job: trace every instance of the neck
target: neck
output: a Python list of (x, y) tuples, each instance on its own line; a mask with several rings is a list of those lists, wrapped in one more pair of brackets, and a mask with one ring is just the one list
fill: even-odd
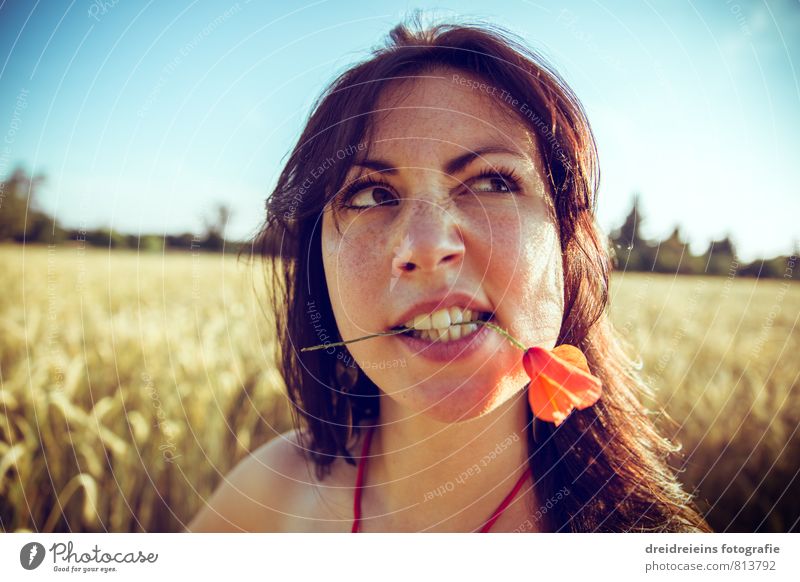
[[(521, 475), (528, 470), (527, 419), (527, 401), (524, 391), (515, 395), (489, 414), (468, 421), (452, 423), (437, 422), (418, 413), (411, 414), (386, 396), (381, 399), (381, 417), (371, 442), (368, 480), (371, 491), (369, 498), (370, 514), (386, 516), (386, 531), (471, 531), (480, 528), (510, 491)], [(513, 515), (528, 515), (528, 504), (523, 500), (531, 495), (530, 480), (507, 510), (506, 524), (513, 523)]]

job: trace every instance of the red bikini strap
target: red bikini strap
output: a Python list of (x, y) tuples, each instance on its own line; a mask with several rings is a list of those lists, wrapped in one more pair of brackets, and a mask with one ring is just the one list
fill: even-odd
[(494, 524), (503, 512), (513, 500), (526, 480), (531, 474), (529, 467), (520, 477), (517, 481), (511, 492), (509, 493), (497, 508), (481, 529), (479, 533), (488, 533)]
[[(366, 469), (366, 462), (374, 429), (374, 425), (369, 427), (364, 439), (358, 465), (356, 478), (353, 508), (354, 519), (352, 524), (351, 533), (356, 533), (359, 531), (361, 518), (361, 501)], [(503, 500), (480, 530), (480, 533), (487, 533), (514, 499), (524, 483), (531, 474), (530, 469), (527, 469), (519, 478), (511, 491)]]
[(353, 507), (354, 520), (352, 526), (351, 533), (357, 533), (360, 527), (361, 511), (361, 501), (366, 463), (366, 458), (369, 451), (371, 439), (374, 429), (374, 425), (369, 427), (363, 443), (358, 465), (355, 488)]

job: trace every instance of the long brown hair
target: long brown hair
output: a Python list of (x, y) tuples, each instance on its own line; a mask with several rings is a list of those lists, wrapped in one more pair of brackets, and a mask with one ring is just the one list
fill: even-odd
[(278, 337), (278, 360), (286, 383), (297, 427), (303, 426), (303, 444), (321, 479), (337, 456), (353, 462), (349, 448), (362, 420), (378, 418), (378, 390), (364, 373), (353, 387), (345, 386), (339, 369), (352, 361), (345, 347), (300, 353), (300, 347), (340, 340), (329, 299), (321, 255), (321, 214), (344, 181), (354, 151), (367, 137), (376, 100), (389, 83), (444, 66), (471, 74), (529, 104), (529, 113), (517, 116), (537, 134), (559, 224), (563, 255), (565, 312), (557, 344), (570, 343), (583, 349), (592, 371), (604, 381), (603, 397), (595, 406), (572, 414), (559, 427), (530, 418), (528, 441), (536, 495), (543, 503), (553, 498), (537, 527), (552, 531), (711, 531), (668, 465), (668, 456), (679, 449), (660, 435), (638, 399), (648, 391), (606, 315), (611, 265), (606, 238), (596, 226), (594, 215), (599, 174), (595, 142), (584, 111), (570, 88), (542, 58), (506, 31), (487, 24), (442, 24), (426, 27), (416, 18), (391, 30), (388, 41), (364, 61), (341, 74), (316, 101), (312, 113), (267, 202), (267, 219), (253, 245), (271, 263), (269, 288)]

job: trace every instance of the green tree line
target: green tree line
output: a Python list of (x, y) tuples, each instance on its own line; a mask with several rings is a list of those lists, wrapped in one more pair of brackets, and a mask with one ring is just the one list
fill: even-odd
[[(243, 243), (224, 239), (224, 231), (232, 213), (225, 204), (218, 205), (212, 216), (206, 218), (204, 231), (201, 235), (190, 233), (158, 235), (154, 234), (127, 234), (107, 229), (71, 229), (63, 227), (56, 219), (37, 207), (37, 193), (46, 178), (41, 175), (31, 176), (23, 168), (18, 168), (0, 184), (0, 242), (37, 243), (51, 244), (71, 240), (91, 246), (158, 252), (166, 250), (193, 250), (238, 252)], [(780, 256), (768, 259), (760, 259), (744, 264), (738, 259), (735, 247), (729, 237), (711, 241), (706, 251), (696, 256), (690, 252), (688, 242), (682, 239), (678, 226), (665, 240), (647, 240), (641, 235), (642, 214), (639, 196), (635, 194), (631, 209), (623, 223), (611, 233), (610, 242), (616, 270), (623, 271), (773, 278), (793, 278), (792, 268), (799, 253), (797, 248), (792, 256)], [(267, 242), (268, 251), (277, 252), (279, 241)]]
[(705, 251), (698, 255), (690, 253), (688, 242), (681, 237), (680, 229), (676, 226), (668, 237), (662, 240), (646, 240), (641, 233), (641, 225), (644, 221), (639, 196), (634, 195), (631, 209), (622, 225), (613, 231), (610, 237), (616, 269), (620, 271), (639, 271), (680, 274), (759, 277), (764, 278), (796, 278), (793, 267), (799, 253), (796, 248), (792, 256), (779, 256), (768, 259), (757, 259), (745, 264), (739, 260), (734, 244), (728, 236), (718, 240), (712, 240)]
[(155, 234), (127, 234), (105, 228), (66, 228), (56, 219), (39, 208), (37, 203), (38, 193), (45, 180), (43, 175), (32, 176), (19, 166), (7, 178), (0, 182), (0, 242), (34, 243), (51, 244), (73, 240), (89, 246), (119, 249), (137, 249), (141, 251), (192, 250), (238, 252), (241, 243), (225, 240), (224, 231), (231, 215), (230, 209), (224, 204), (218, 205), (212, 216), (206, 218), (203, 234), (189, 233), (159, 235)]

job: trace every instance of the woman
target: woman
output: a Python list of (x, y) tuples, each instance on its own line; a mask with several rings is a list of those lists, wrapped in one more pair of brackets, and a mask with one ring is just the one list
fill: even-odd
[[(392, 29), (389, 44), (340, 76), (320, 98), (269, 199), (267, 221), (257, 243), (273, 261), (272, 299), (277, 315), (281, 367), (293, 405), (297, 429), (265, 445), (234, 469), (188, 528), (193, 531), (710, 531), (665, 461), (675, 448), (659, 435), (636, 398), (644, 389), (607, 318), (609, 263), (606, 241), (593, 220), (598, 172), (594, 140), (582, 108), (570, 89), (540, 58), (504, 32), (486, 25), (440, 25), (425, 29), (417, 23)], [(496, 331), (498, 327), (526, 345), (550, 349), (567, 343), (579, 348), (604, 390), (595, 405), (571, 412), (560, 424), (535, 418), (528, 397), (529, 380), (519, 349)], [(327, 344), (378, 333), (368, 341), (333, 346)], [(326, 349), (301, 352), (301, 348), (325, 343)]]

